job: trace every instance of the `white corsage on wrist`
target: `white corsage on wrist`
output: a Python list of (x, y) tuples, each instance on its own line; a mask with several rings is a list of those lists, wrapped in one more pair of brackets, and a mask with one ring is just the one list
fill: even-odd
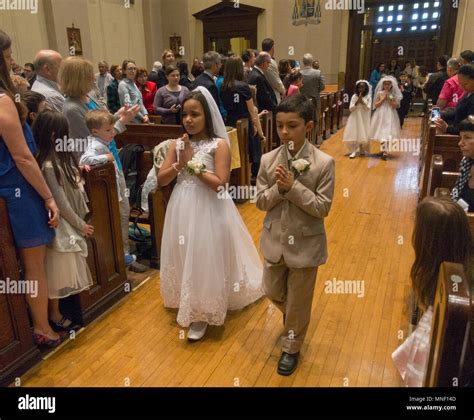
[(193, 157), (193, 159), (189, 161), (188, 162), (186, 166), (187, 172), (191, 175), (197, 175), (202, 173), (205, 172), (206, 166), (201, 160), (195, 157)]
[(310, 166), (310, 162), (304, 159), (298, 159), (292, 161), (292, 167), (295, 172), (299, 175), (301, 175), (305, 173), (309, 170)]
[(392, 94), (391, 93), (388, 97), (392, 102), (395, 98), (396, 97)]

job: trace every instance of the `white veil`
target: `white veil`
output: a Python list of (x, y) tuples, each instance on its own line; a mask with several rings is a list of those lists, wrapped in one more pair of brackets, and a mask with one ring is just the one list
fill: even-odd
[(211, 113), (212, 121), (214, 127), (214, 131), (216, 136), (225, 140), (230, 147), (230, 141), (228, 136), (226, 127), (223, 120), (222, 116), (216, 103), (214, 99), (210, 93), (205, 87), (199, 86), (194, 90), (200, 91), (204, 96), (208, 104)]
[(385, 76), (381, 78), (376, 87), (374, 98), (374, 110), (375, 108), (375, 101), (380, 91), (383, 90), (383, 83), (386, 81), (390, 81), (392, 85), (392, 88), (391, 93), (399, 103), (403, 99), (403, 95), (400, 90), (397, 81), (394, 76)]
[(357, 90), (357, 85), (360, 83), (365, 83), (368, 87), (368, 95), (371, 99), (372, 97), (372, 85), (369, 83), (370, 82), (364, 79), (360, 79), (362, 80), (358, 80), (355, 85), (356, 87), (356, 94), (358, 93)]

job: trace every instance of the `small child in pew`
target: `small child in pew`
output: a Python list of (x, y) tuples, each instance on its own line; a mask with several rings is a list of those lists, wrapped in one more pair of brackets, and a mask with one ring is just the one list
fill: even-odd
[(118, 190), (121, 225), (125, 264), (131, 271), (139, 273), (147, 271), (147, 267), (136, 262), (136, 256), (130, 253), (129, 232), (129, 228), (130, 206), (128, 198), (126, 182), (123, 171), (117, 163), (109, 147), (115, 135), (114, 125), (115, 121), (114, 116), (106, 110), (92, 110), (86, 114), (86, 124), (92, 135), (89, 139), (87, 150), (82, 156), (80, 160), (80, 165), (98, 165), (110, 162), (114, 163), (116, 173)]
[(92, 277), (86, 260), (88, 253), (86, 239), (94, 234), (94, 227), (85, 222), (85, 218), (88, 213), (87, 200), (80, 168), (73, 153), (68, 151), (61, 151), (58, 142), (68, 138), (69, 132), (68, 122), (62, 113), (47, 110), (38, 115), (33, 126), (33, 133), (38, 145), (38, 152), (36, 157), (45, 179), (60, 210), (60, 220), (54, 240), (47, 246), (45, 260), (46, 276), (48, 284), (49, 308), (49, 317), (52, 328), (58, 332), (63, 331), (76, 330), (80, 327), (62, 315), (59, 306), (59, 299), (74, 295), (90, 288), (93, 284)]
[(286, 94), (286, 98), (294, 95), (300, 93), (300, 90), (303, 86), (303, 76), (301, 72), (299, 71), (294, 71), (288, 75), (285, 79)]
[(400, 72), (400, 81), (399, 88), (402, 93), (403, 97), (400, 103), (400, 107), (397, 110), (400, 122), (400, 127), (403, 128), (404, 120), (407, 115), (408, 115), (410, 107), (411, 102), (413, 98), (414, 92), (414, 87), (412, 81), (412, 76), (404, 72)]
[(397, 80), (392, 76), (385, 76), (380, 79), (377, 85), (374, 97), (374, 103), (373, 107), (375, 111), (371, 120), (371, 124), (370, 135), (371, 139), (381, 142), (382, 159), (387, 160), (391, 141), (400, 139), (400, 121), (396, 109), (399, 108), (403, 96), (398, 86)]
[[(417, 207), (415, 224), (412, 241), (415, 253), (415, 260), (411, 270), (412, 283), (418, 306), (425, 311), (413, 333), (392, 353), (392, 358), (406, 386), (411, 387), (423, 387), (426, 375), (429, 350), (433, 309), (440, 265), (443, 262), (452, 262), (462, 264), (468, 276), (468, 281), (472, 282), (470, 266), (472, 239), (466, 214), (460, 206), (447, 198), (426, 197)], [(452, 372), (454, 377), (456, 372)]]
[(365, 80), (360, 80), (356, 82), (356, 93), (352, 96), (349, 108), (351, 113), (348, 119), (346, 127), (344, 131), (343, 140), (350, 153), (349, 158), (352, 159), (357, 156), (357, 151), (360, 151), (360, 155), (365, 155), (368, 150), (370, 135), (370, 128), (372, 101), (372, 89), (370, 83)]

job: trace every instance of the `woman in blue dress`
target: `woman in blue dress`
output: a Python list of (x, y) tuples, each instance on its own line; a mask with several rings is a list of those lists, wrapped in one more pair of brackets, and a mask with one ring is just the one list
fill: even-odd
[(15, 243), (23, 263), (25, 280), (37, 282), (37, 293), (27, 294), (26, 298), (31, 311), (33, 326), (33, 337), (36, 344), (52, 347), (59, 345), (62, 339), (50, 326), (48, 320), (48, 296), (44, 262), (46, 246), (54, 237), (54, 230), (59, 224), (59, 211), (51, 192), (45, 181), (33, 155), (37, 149), (29, 126), (26, 122), (27, 111), (23, 104), (13, 100), (16, 92), (9, 75), (13, 61), (10, 37), (0, 29), (0, 198), (5, 200)]

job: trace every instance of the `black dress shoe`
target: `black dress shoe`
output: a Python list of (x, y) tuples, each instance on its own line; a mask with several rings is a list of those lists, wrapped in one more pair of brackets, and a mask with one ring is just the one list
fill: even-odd
[(285, 376), (289, 376), (290, 375), (296, 370), (298, 362), (299, 353), (291, 354), (284, 352), (283, 352), (278, 364), (278, 368), (277, 370), (278, 374)]

